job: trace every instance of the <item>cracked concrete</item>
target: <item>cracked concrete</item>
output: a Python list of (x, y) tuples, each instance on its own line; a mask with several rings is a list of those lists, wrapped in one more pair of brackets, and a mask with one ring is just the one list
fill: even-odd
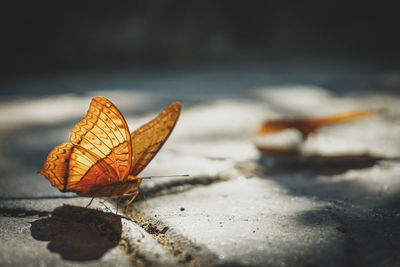
[[(400, 146), (399, 137), (400, 99), (396, 94), (375, 92), (339, 93), (314, 86), (261, 86), (263, 82), (248, 88), (252, 83), (240, 83), (229, 93), (218, 94), (212, 90), (199, 92), (169, 89), (167, 98), (161, 87), (172, 88), (172, 84), (159, 83), (150, 91), (131, 89), (111, 91), (106, 85), (97, 87), (92, 79), (85, 82), (100, 91), (87, 91), (79, 95), (43, 96), (39, 98), (15, 98), (0, 106), (2, 124), (0, 128), (0, 216), (1, 226), (0, 265), (9, 266), (99, 266), (232, 266), (400, 266), (398, 251), (400, 244)], [(62, 194), (35, 172), (40, 169), (47, 154), (54, 145), (67, 140), (69, 131), (85, 112), (92, 95), (102, 95), (110, 98), (122, 110), (131, 129), (147, 121), (172, 99), (184, 102), (182, 115), (170, 139), (148, 167), (142, 172), (141, 176), (190, 174), (190, 177), (156, 178), (144, 181), (141, 189), (147, 200), (147, 208), (141, 193), (135, 202), (130, 219), (115, 213), (115, 200), (96, 199), (89, 208), (85, 208), (90, 199), (77, 197), (73, 193)], [(255, 142), (278, 143), (285, 139), (257, 140), (251, 134), (264, 119), (305, 116), (320, 116), (356, 109), (370, 109), (384, 106), (387, 113), (352, 123), (323, 129), (295, 147), (301, 153), (261, 155), (255, 147)], [(140, 82), (147, 89), (155, 85), (149, 80)], [(227, 77), (225, 72), (219, 79), (217, 74), (215, 87)], [(68, 77), (61, 81), (70, 85), (72, 80)], [(244, 79), (234, 75), (232, 79)]]

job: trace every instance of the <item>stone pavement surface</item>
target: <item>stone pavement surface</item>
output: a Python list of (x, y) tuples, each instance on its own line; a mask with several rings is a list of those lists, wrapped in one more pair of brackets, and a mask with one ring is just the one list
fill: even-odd
[[(0, 108), (0, 217), (1, 223), (0, 266), (239, 266), (400, 266), (400, 98), (392, 91), (336, 91), (308, 85), (268, 85), (268, 74), (251, 76), (238, 72), (226, 73), (149, 77), (118, 75), (105, 78), (71, 76), (57, 80), (44, 80), (13, 85), (16, 92), (25, 88), (34, 90), (41, 85), (45, 86), (40, 96), (2, 97)], [(97, 95), (108, 97), (124, 114), (131, 130), (152, 118), (171, 101), (178, 100), (183, 104), (181, 118), (167, 143), (141, 175), (161, 175), (190, 174), (190, 177), (156, 178), (142, 182), (142, 190), (147, 199), (147, 208), (141, 195), (134, 203), (130, 220), (122, 214), (115, 215), (115, 200), (96, 199), (89, 208), (85, 208), (90, 199), (77, 197), (71, 193), (62, 194), (37, 173), (49, 151), (56, 145), (67, 140), (71, 129), (85, 114), (91, 98)], [(299, 133), (294, 132), (263, 138), (253, 138), (253, 132), (263, 120), (269, 118), (318, 117), (358, 109), (370, 109), (385, 107), (385, 113), (346, 124), (323, 128), (304, 142), (293, 141)], [(295, 147), (302, 153), (295, 155), (261, 155), (254, 144), (272, 144)], [(94, 88), (80, 93), (52, 94), (46, 88), (57, 85), (67, 88)], [(139, 82), (130, 84), (136, 77)]]

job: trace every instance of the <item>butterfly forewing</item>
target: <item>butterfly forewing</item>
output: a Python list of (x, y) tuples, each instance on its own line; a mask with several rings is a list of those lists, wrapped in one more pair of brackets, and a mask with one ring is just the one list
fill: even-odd
[(153, 158), (165, 142), (171, 133), (180, 115), (181, 106), (179, 102), (174, 102), (164, 109), (156, 118), (140, 127), (131, 134), (133, 165), (130, 174), (135, 176), (143, 170)]
[(102, 160), (114, 169), (116, 176), (109, 179), (114, 180), (122, 180), (128, 176), (131, 165), (132, 158), (131, 143), (128, 127), (124, 118), (117, 108), (108, 100), (102, 97), (94, 97), (91, 103), (87, 115), (74, 128), (71, 132), (70, 139), (73, 144), (80, 147), (80, 150), (87, 150), (95, 158)]

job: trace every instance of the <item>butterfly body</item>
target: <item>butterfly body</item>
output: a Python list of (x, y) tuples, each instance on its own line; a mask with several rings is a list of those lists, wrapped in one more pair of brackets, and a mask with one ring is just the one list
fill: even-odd
[(137, 177), (132, 176), (131, 179), (104, 185), (100, 184), (95, 184), (91, 186), (89, 190), (85, 191), (79, 191), (75, 192), (80, 196), (85, 197), (94, 197), (115, 198), (120, 197), (125, 195), (132, 191), (137, 190), (140, 186), (142, 179)]
[(76, 192), (79, 196), (92, 197), (120, 198), (124, 196), (133, 196), (128, 205), (132, 202), (137, 193), (130, 193), (139, 188), (142, 179), (137, 176), (152, 159), (159, 150), (171, 133), (176, 123), (180, 113), (180, 105), (177, 101), (171, 104), (155, 118), (130, 134), (126, 121), (118, 109), (107, 99), (103, 97), (94, 97), (91, 103), (87, 115), (71, 130), (70, 141), (55, 147), (49, 154), (45, 162), (45, 166), (39, 173), (45, 176), (53, 186), (64, 192)]

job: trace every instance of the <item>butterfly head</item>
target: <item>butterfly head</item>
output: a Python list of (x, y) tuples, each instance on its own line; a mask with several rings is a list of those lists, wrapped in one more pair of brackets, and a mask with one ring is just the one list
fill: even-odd
[(130, 190), (134, 190), (138, 189), (142, 181), (142, 178), (140, 178), (136, 176), (129, 175), (127, 178), (127, 180), (130, 185)]

